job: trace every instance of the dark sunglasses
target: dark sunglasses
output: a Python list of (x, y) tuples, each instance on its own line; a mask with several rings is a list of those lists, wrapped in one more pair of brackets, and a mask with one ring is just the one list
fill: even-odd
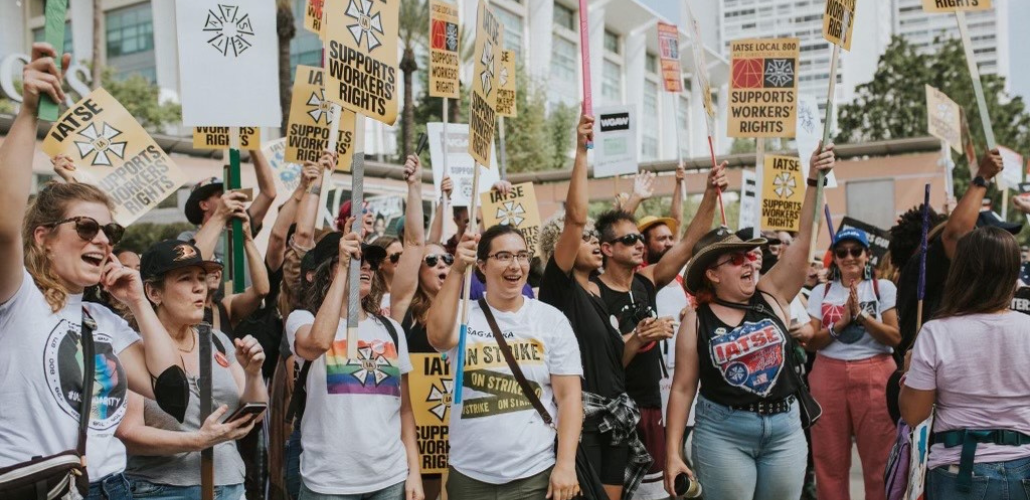
[(93, 218), (86, 216), (79, 216), (66, 219), (44, 226), (52, 229), (60, 225), (71, 222), (75, 222), (75, 229), (80, 238), (86, 241), (92, 241), (101, 230), (103, 232), (112, 246), (117, 244), (121, 239), (125, 231), (125, 227), (113, 222), (102, 226)]
[(402, 255), (402, 252), (400, 252), (392, 254), (388, 257), (391, 263), (396, 264), (398, 263)]
[(619, 238), (614, 238), (607, 243), (622, 243), (623, 245), (632, 246), (639, 242), (644, 242), (645, 239), (643, 235), (639, 233), (632, 233), (623, 236)]
[(834, 251), (836, 258), (841, 259), (848, 258), (846, 257), (850, 254), (851, 257), (856, 258), (860, 257), (865, 251), (865, 249), (861, 247), (853, 247), (849, 248), (839, 248)]
[(749, 262), (755, 262), (758, 257), (750, 252), (746, 253), (740, 252), (742, 253), (736, 253), (730, 256), (730, 258), (717, 264), (711, 268), (714, 269), (726, 264), (731, 264), (734, 266), (740, 266), (744, 264), (745, 260)]
[(435, 267), (441, 258), (446, 266), (450, 266), (454, 263), (454, 258), (452, 255), (448, 254), (439, 255), (435, 254), (430, 254), (425, 257), (424, 260), (427, 266), (431, 267)]

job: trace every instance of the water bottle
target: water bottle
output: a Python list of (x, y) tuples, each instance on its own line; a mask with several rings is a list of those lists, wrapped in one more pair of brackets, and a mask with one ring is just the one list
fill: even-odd
[(702, 494), (702, 485), (695, 479), (691, 478), (685, 473), (681, 473), (675, 478), (674, 487), (677, 497), (691, 499), (696, 498), (700, 498)]

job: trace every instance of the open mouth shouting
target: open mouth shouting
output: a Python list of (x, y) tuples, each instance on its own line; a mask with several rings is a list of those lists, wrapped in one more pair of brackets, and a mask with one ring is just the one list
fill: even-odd
[(82, 255), (82, 260), (91, 266), (99, 268), (104, 262), (105, 256), (102, 252), (88, 252)]

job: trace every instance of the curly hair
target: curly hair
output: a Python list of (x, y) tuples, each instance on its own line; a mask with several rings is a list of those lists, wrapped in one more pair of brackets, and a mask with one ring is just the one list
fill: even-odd
[[(903, 269), (908, 260), (919, 249), (922, 236), (922, 204), (908, 210), (898, 218), (896, 224), (889, 230), (891, 238), (889, 249), (892, 264), (899, 269)], [(930, 229), (947, 220), (947, 215), (939, 214), (931, 207), (929, 211)]]
[[(563, 231), (566, 212), (560, 211), (544, 222), (541, 228), (537, 252), (541, 261), (545, 266), (553, 255), (555, 247)], [(586, 228), (590, 228), (595, 225), (595, 221), (588, 217)]]
[(69, 206), (75, 202), (97, 203), (103, 205), (113, 212), (115, 206), (109, 196), (95, 186), (82, 183), (66, 183), (50, 182), (43, 187), (28, 208), (23, 223), (23, 249), (26, 268), (54, 313), (64, 308), (69, 291), (54, 273), (50, 255), (44, 247), (36, 242), (34, 235), (36, 228), (56, 223), (66, 217)]

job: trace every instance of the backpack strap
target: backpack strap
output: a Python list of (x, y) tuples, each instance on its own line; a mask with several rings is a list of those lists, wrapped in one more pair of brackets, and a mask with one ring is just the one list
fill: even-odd
[(81, 333), (81, 339), (83, 350), (83, 362), (84, 366), (83, 385), (81, 396), (78, 437), (76, 450), (80, 457), (85, 472), (76, 478), (76, 487), (83, 496), (88, 496), (89, 484), (86, 449), (89, 423), (91, 416), (93, 392), (95, 377), (95, 347), (93, 334), (97, 326), (95, 321), (84, 306), (82, 310)]
[(395, 328), (392, 321), (381, 315), (377, 314), (372, 315), (383, 324), (399, 352), (399, 337), (398, 333)]

